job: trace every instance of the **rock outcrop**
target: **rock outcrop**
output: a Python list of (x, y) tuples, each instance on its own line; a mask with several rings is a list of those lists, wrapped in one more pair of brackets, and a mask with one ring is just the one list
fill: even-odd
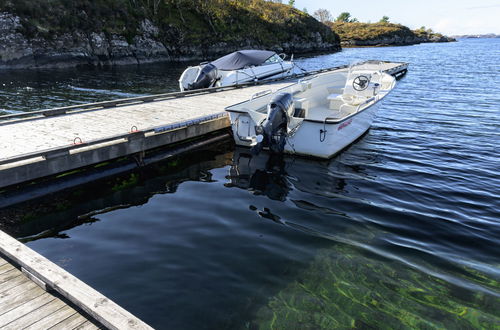
[[(273, 50), (277, 52), (294, 53), (331, 52), (340, 50), (340, 39), (334, 32), (308, 15), (286, 5), (261, 1), (263, 5), (247, 8), (244, 4), (227, 1), (218, 3), (219, 7), (197, 8), (195, 2), (183, 1), (182, 8), (164, 3), (163, 13), (156, 13), (154, 22), (148, 18), (147, 9), (143, 8), (134, 13), (130, 8), (117, 9), (108, 6), (107, 0), (98, 4), (82, 4), (78, 1), (67, 3), (59, 1), (59, 10), (61, 17), (47, 13), (45, 8), (40, 19), (35, 16), (36, 10), (25, 0), (20, 0), (20, 4), (26, 2), (27, 10), (22, 11), (15, 6), (0, 8), (0, 69), (22, 69), (64, 67), (87, 65), (105, 65), (134, 64), (164, 61), (209, 60), (236, 50), (252, 48)], [(91, 17), (90, 13), (96, 6), (114, 16), (108, 20), (103, 17)], [(40, 0), (42, 5), (46, 5), (47, 0)], [(183, 19), (189, 15), (190, 21)], [(123, 21), (130, 17), (129, 23)]]
[(155, 38), (158, 34), (157, 28), (148, 20), (143, 21), (139, 32), (130, 44), (123, 36), (113, 34), (107, 35), (102, 32), (94, 32), (87, 34), (80, 31), (58, 35), (50, 39), (39, 37), (30, 39), (21, 33), (22, 29), (19, 17), (9, 13), (0, 13), (0, 69), (64, 67), (83, 65), (106, 65), (140, 63), (170, 60), (168, 52), (165, 46)]
[(349, 22), (331, 22), (327, 23), (341, 38), (341, 47), (369, 46), (398, 46), (409, 45), (432, 42), (447, 42), (456, 41), (455, 39), (441, 35), (442, 34), (432, 32), (432, 30), (419, 29), (414, 31), (403, 25), (390, 23), (371, 23)]
[(423, 43), (446, 42), (450, 42), (457, 41), (453, 38), (444, 36), (421, 37), (414, 35), (404, 36), (394, 35), (394, 36), (378, 38), (362, 40), (353, 39), (349, 40), (341, 40), (341, 46), (344, 47), (369, 46), (369, 47), (386, 46), (401, 46), (418, 44)]

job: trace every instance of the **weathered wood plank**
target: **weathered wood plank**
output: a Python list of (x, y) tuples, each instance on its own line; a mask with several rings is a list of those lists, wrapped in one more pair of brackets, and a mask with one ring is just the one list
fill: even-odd
[(24, 284), (16, 287), (6, 292), (6, 295), (0, 297), (0, 315), (2, 315), (40, 296), (46, 292), (34, 283), (30, 282), (25, 282)]
[[(61, 300), (48, 293), (26, 275), (20, 270), (9, 264), (4, 264), (12, 268), (7, 272), (13, 272), (12, 276), (18, 275), (5, 282), (0, 285), (0, 328), (5, 329), (19, 329), (23, 328), (32, 329), (46, 329), (58, 325), (64, 329), (73, 328), (88, 321), (85, 317)], [(69, 320), (66, 325), (65, 320)]]
[(15, 287), (23, 284), (24, 283), (29, 282), (29, 279), (24, 276), (20, 273), (19, 276), (16, 277), (6, 282), (5, 282), (0, 285), (0, 296), (5, 292)]
[(6, 282), (20, 275), (18, 270), (14, 268), (2, 274), (0, 274), (0, 284), (4, 282)]
[(61, 322), (71, 316), (78, 313), (72, 308), (66, 305), (65, 306), (53, 313), (45, 317), (25, 328), (22, 330), (30, 330), (47, 329)]
[(0, 316), (0, 328), (4, 327), (23, 316), (29, 314), (43, 306), (55, 300), (55, 297), (47, 293), (45, 293), (36, 298), (24, 304), (19, 306)]
[(0, 274), (2, 274), (8, 271), (10, 271), (14, 269), (15, 267), (7, 263), (8, 264), (5, 264), (1, 266), (0, 267)]
[(100, 329), (92, 323), (88, 321), (84, 323), (83, 324), (78, 326), (73, 329), (75, 330), (93, 330)]
[(3, 326), (3, 330), (16, 330), (23, 329), (35, 323), (39, 320), (52, 314), (67, 305), (59, 299), (53, 299), (52, 301), (30, 312)]
[(88, 320), (81, 315), (77, 313), (76, 313), (61, 321), (57, 324), (49, 328), (51, 330), (62, 330), (73, 329), (79, 326), (88, 321)]
[(4, 233), (0, 231), (0, 252), (13, 260), (34, 275), (47, 284), (47, 286), (57, 291), (70, 301), (90, 315), (104, 326), (110, 329), (152, 329), (148, 325), (131, 314), (118, 305), (72, 275), (21, 243)]

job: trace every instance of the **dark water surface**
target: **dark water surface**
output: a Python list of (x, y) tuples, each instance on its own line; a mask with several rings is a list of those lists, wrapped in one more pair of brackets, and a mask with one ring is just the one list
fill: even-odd
[[(265, 154), (252, 158), (229, 142), (173, 161), (161, 163), (114, 180), (54, 197), (53, 207), (42, 208), (24, 217), (25, 221), (9, 229), (32, 247), (158, 329), (254, 329), (411, 328), (500, 328), (500, 97), (500, 39), (485, 39), (404, 47), (347, 49), (340, 53), (298, 60), (301, 66), (312, 69), (343, 64), (363, 58), (411, 62), (410, 71), (384, 103), (370, 131), (356, 143), (328, 163), (297, 158), (271, 159)], [(155, 65), (104, 70), (77, 70), (1, 73), (0, 107), (8, 112), (33, 110), (77, 103), (175, 90), (183, 65)]]

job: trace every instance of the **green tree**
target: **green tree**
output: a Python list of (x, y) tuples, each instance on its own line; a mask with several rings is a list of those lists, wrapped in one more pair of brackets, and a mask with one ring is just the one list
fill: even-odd
[(383, 16), (380, 20), (379, 22), (382, 23), (389, 23), (389, 17), (387, 16)]
[(357, 22), (357, 19), (351, 19), (351, 14), (348, 12), (343, 12), (334, 20), (337, 22)]
[(306, 7), (304, 7), (302, 11), (307, 14), (308, 14), (308, 11)]
[(293, 7), (295, 4), (295, 0), (289, 0), (289, 5)]

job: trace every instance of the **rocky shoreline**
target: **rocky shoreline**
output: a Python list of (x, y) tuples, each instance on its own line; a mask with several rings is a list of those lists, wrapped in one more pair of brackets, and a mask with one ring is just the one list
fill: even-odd
[[(457, 40), (445, 36), (424, 31), (412, 31), (404, 26), (392, 24), (346, 23), (339, 24), (331, 22), (324, 25), (307, 15), (290, 25), (291, 31), (285, 30), (285, 35), (264, 41), (258, 34), (245, 33), (239, 34), (230, 34), (231, 39), (225, 39), (224, 34), (219, 34), (211, 39), (188, 42), (190, 33), (172, 25), (164, 25), (160, 28), (147, 18), (137, 21), (132, 34), (110, 32), (97, 29), (71, 29), (61, 32), (47, 31), (44, 27), (31, 25), (35, 32), (31, 33), (26, 28), (26, 20), (12, 13), (0, 11), (0, 70), (58, 68), (82, 66), (108, 66), (128, 64), (140, 64), (157, 62), (202, 61), (209, 60), (239, 49), (268, 49), (289, 54), (305, 54), (333, 52), (340, 51), (342, 47), (370, 47), (410, 45), (431, 42), (448, 42)], [(365, 34), (368, 27), (372, 35)], [(297, 28), (301, 35), (294, 33)]]
[[(207, 60), (243, 48), (265, 48), (254, 40), (244, 40), (238, 43), (219, 42), (208, 46), (170, 45), (161, 41), (159, 28), (147, 19), (142, 21), (136, 35), (131, 40), (127, 40), (124, 36), (116, 34), (78, 31), (56, 35), (49, 39), (39, 36), (28, 38), (22, 32), (21, 18), (10, 13), (2, 12), (0, 16), (0, 69), (27, 69), (72, 67), (85, 65), (98, 66), (151, 63), (155, 62), (201, 60)], [(325, 41), (319, 32), (311, 32), (309, 40), (297, 39), (267, 48), (279, 52), (294, 54), (317, 52), (333, 52), (341, 50), (339, 42)]]
[(403, 37), (395, 35), (397, 36), (374, 39), (364, 40), (345, 40), (341, 41), (341, 47), (372, 47), (395, 46), (405, 46), (418, 44), (423, 43), (437, 43), (452, 42), (456, 41), (455, 39), (450, 37), (444, 36), (437, 36), (429, 38), (424, 37), (410, 36)]
[(450, 42), (456, 41), (455, 39), (435, 32), (430, 29), (421, 28), (416, 30), (412, 30), (404, 25), (386, 22), (371, 23), (351, 22), (328, 22), (327, 25), (336, 33), (340, 36), (342, 47), (369, 47), (392, 46), (403, 46), (423, 43)]

